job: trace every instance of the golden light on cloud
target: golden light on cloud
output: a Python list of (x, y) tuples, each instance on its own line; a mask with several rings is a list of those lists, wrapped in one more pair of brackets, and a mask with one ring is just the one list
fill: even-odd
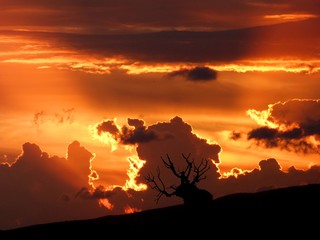
[(124, 190), (131, 189), (133, 189), (137, 191), (142, 191), (147, 189), (147, 185), (145, 184), (139, 183), (141, 184), (137, 184), (135, 180), (138, 175), (139, 171), (143, 166), (146, 163), (144, 162), (146, 161), (140, 160), (138, 156), (133, 156), (128, 158), (129, 165), (129, 169), (127, 170), (127, 174), (129, 178), (129, 180), (126, 180), (126, 183), (124, 187)]
[[(259, 111), (252, 109), (247, 110), (246, 113), (261, 126), (266, 126), (272, 128), (278, 128), (282, 130), (292, 129), (296, 127), (299, 127), (299, 123), (294, 120), (289, 120), (285, 121), (276, 119), (278, 118), (272, 115), (275, 110), (276, 112), (275, 108), (283, 107), (287, 106), (291, 104), (291, 108), (287, 108), (287, 114), (293, 116), (294, 119), (304, 119), (308, 120), (308, 118), (312, 119), (305, 114), (311, 114), (307, 111), (312, 111), (313, 104), (318, 104), (320, 99), (292, 99), (287, 101), (282, 102), (280, 101), (272, 104), (268, 104), (268, 109), (266, 110)], [(291, 110), (293, 104), (305, 104), (309, 103), (312, 107), (304, 106), (305, 110), (297, 109), (296, 108), (294, 112), (292, 108)], [(317, 119), (318, 113), (314, 112), (313, 113)], [(301, 116), (301, 112), (306, 115)]]
[(39, 65), (38, 69), (49, 68), (51, 64), (51, 66), (61, 70), (65, 69), (69, 70), (80, 71), (87, 73), (98, 74), (110, 74), (110, 70), (112, 66), (112, 63), (110, 67), (108, 61), (107, 62), (88, 59), (84, 59), (69, 57), (50, 57), (48, 58), (42, 58), (20, 59), (10, 59), (4, 60), (1, 62), (8, 63), (31, 64), (35, 65)]
[(296, 13), (298, 14), (281, 14), (265, 15), (264, 18), (267, 19), (281, 20), (288, 21), (296, 21), (305, 20), (313, 18), (316, 18), (320, 16), (313, 14), (302, 14)]
[[(97, 172), (93, 169), (92, 163), (94, 159), (94, 157), (90, 159), (90, 168), (89, 166), (90, 173), (88, 177), (88, 182), (90, 186), (94, 188), (94, 181), (98, 180), (99, 178), (99, 176)], [(94, 155), (95, 157), (95, 154)]]
[[(146, 63), (127, 58), (123, 56), (103, 57), (89, 55), (86, 53), (80, 53), (71, 49), (61, 49), (57, 48), (43, 40), (35, 40), (28, 38), (24, 38), (20, 36), (0, 36), (0, 42), (4, 44), (0, 49), (0, 62), (5, 63), (12, 63), (36, 65), (38, 69), (55, 68), (65, 70), (79, 71), (92, 74), (109, 74), (114, 70), (122, 70), (130, 75), (134, 75), (150, 73), (160, 73), (164, 74), (184, 69), (193, 68), (199, 66), (199, 63), (178, 62), (172, 63)], [(252, 72), (277, 72), (300, 73), (320, 73), (320, 61), (317, 59), (295, 59), (285, 58), (283, 59), (246, 59), (235, 61), (231, 63), (221, 63), (205, 62), (201, 64), (222, 72), (237, 72), (241, 73)], [(300, 17), (309, 18), (316, 16), (307, 14), (297, 15), (285, 14), (283, 15), (268, 15), (267, 18), (276, 19), (281, 18), (292, 19)]]
[(260, 125), (262, 126), (266, 126), (271, 128), (275, 128), (279, 127), (278, 125), (273, 122), (269, 120), (270, 114), (271, 116), (272, 106), (274, 104), (269, 104), (267, 110), (258, 111), (254, 109), (250, 109), (246, 111), (247, 115), (249, 116), (256, 122)]
[(148, 64), (138, 63), (134, 63), (129, 65), (124, 65), (120, 66), (120, 69), (122, 69), (126, 70), (127, 74), (138, 75), (136, 74), (151, 73), (168, 73), (174, 71), (181, 70), (179, 69), (185, 68), (192, 67), (191, 65), (183, 64)]
[[(111, 147), (111, 153), (117, 150), (120, 148), (128, 153), (129, 157), (126, 158), (129, 163), (129, 167), (127, 170), (127, 174), (128, 178), (123, 186), (109, 186), (109, 189), (112, 189), (116, 187), (120, 187), (124, 190), (133, 189), (136, 191), (142, 191), (147, 189), (147, 184), (137, 184), (135, 180), (138, 175), (139, 171), (144, 165), (145, 161), (139, 159), (139, 157), (133, 154), (134, 149), (135, 151), (135, 146), (131, 145), (124, 145), (119, 142), (120, 140), (119, 138), (107, 131), (99, 131), (99, 126), (105, 122), (102, 122), (95, 125), (89, 125), (89, 131), (94, 139), (100, 141), (105, 144)], [(91, 180), (95, 180), (99, 179), (98, 173), (94, 172)], [(116, 124), (116, 119), (113, 119), (112, 122), (113, 126), (118, 129), (122, 129)]]
[(223, 172), (221, 178), (225, 178), (226, 179), (233, 176), (233, 177), (238, 178), (239, 175), (243, 175), (247, 173), (248, 173), (252, 172), (248, 170), (243, 170), (239, 168), (233, 168), (228, 172)]
[[(245, 60), (239, 61), (229, 64), (223, 64), (204, 63), (202, 64), (217, 71), (226, 72), (236, 72), (240, 73), (253, 72), (277, 72), (300, 73), (316, 73), (320, 72), (320, 60), (308, 60), (286, 59), (271, 59), (269, 60)], [(135, 63), (130, 65), (125, 64), (121, 65), (120, 68), (126, 70), (128, 74), (134, 75), (148, 73), (168, 73), (176, 71), (183, 69), (193, 68), (198, 66), (198, 64), (149, 64)]]
[(99, 205), (102, 206), (103, 206), (109, 210), (112, 210), (114, 207), (114, 205), (110, 203), (110, 201), (106, 198), (102, 198), (98, 200)]
[[(226, 72), (236, 72), (240, 73), (253, 72), (277, 72), (300, 73), (320, 73), (320, 60), (248, 60), (246, 61), (241, 61), (230, 64), (213, 64), (209, 63), (203, 64), (217, 71)], [(182, 69), (189, 68), (193, 68), (197, 66), (197, 64), (191, 65), (192, 64), (186, 65), (163, 65), (159, 66), (149, 65), (141, 65), (135, 64), (133, 65), (122, 65), (121, 69), (126, 69), (128, 74), (158, 73), (168, 73)]]
[[(88, 128), (89, 131), (93, 140), (96, 140), (103, 143), (104, 144), (111, 147), (111, 152), (113, 152), (117, 150), (118, 148), (118, 141), (113, 137), (111, 133), (107, 132), (101, 132), (99, 135), (97, 131), (97, 126), (101, 123), (99, 123), (95, 125), (89, 125)], [(114, 123), (116, 124), (116, 119), (114, 119)]]
[(233, 72), (245, 73), (248, 72), (277, 72), (300, 73), (316, 73), (320, 72), (320, 60), (307, 60), (285, 59), (271, 59), (269, 60), (255, 60), (239, 61), (235, 63), (231, 64), (217, 65), (207, 65), (212, 68), (218, 71)]
[(125, 213), (128, 214), (137, 212), (141, 212), (141, 209), (128, 206), (126, 206), (124, 210)]

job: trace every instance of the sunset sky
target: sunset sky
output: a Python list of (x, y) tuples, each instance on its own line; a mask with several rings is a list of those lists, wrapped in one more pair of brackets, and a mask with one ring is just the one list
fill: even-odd
[(58, 0), (54, 1), (34, 0), (0, 0), (0, 206), (0, 229), (57, 221), (90, 218), (113, 214), (127, 213), (182, 203), (181, 199), (163, 197), (157, 204), (154, 200), (156, 192), (147, 186), (144, 177), (160, 168), (162, 177), (169, 186), (176, 180), (160, 161), (168, 153), (177, 166), (183, 167), (184, 161), (180, 154), (189, 154), (196, 162), (208, 158), (212, 163), (206, 179), (198, 184), (212, 193), (214, 198), (237, 192), (253, 192), (265, 189), (320, 182), (320, 0), (227, 0), (223, 1), (213, 0), (134, 0)]

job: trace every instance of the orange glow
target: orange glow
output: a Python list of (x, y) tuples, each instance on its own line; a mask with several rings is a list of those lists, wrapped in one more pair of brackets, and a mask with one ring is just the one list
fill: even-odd
[(126, 206), (124, 210), (125, 214), (129, 214), (137, 212), (141, 212), (141, 209), (128, 206)]
[[(97, 126), (101, 123), (97, 123), (99, 124), (89, 126), (89, 130), (93, 138), (94, 139), (98, 140), (109, 146), (111, 146), (111, 151), (113, 152), (122, 147), (132, 156), (126, 158), (129, 163), (129, 167), (127, 170), (127, 176), (130, 178), (126, 180), (125, 186), (121, 186), (124, 190), (133, 189), (136, 191), (142, 191), (147, 189), (147, 185), (145, 184), (137, 184), (135, 180), (138, 175), (139, 171), (143, 166), (145, 162), (146, 161), (140, 160), (138, 156), (132, 155), (132, 153), (135, 149), (135, 146), (127, 145), (122, 146), (114, 136), (108, 132), (101, 132), (99, 135), (97, 131)], [(116, 125), (118, 129), (122, 129), (116, 123), (116, 119), (113, 119), (114, 124)], [(90, 180), (95, 180), (99, 179), (98, 175), (95, 171), (95, 174), (96, 178)], [(120, 186), (109, 186), (110, 189), (113, 189), (114, 187), (118, 187)]]
[(168, 73), (174, 71), (181, 70), (179, 69), (185, 68), (192, 67), (191, 65), (183, 64), (148, 64), (136, 63), (132, 63), (134, 64), (127, 65), (123, 65), (119, 68), (126, 70), (128, 74), (137, 75), (135, 74), (152, 73)]
[(268, 106), (268, 110), (256, 111), (258, 110), (250, 109), (246, 111), (247, 115), (248, 115), (256, 122), (260, 125), (263, 126), (267, 126), (271, 128), (275, 128), (279, 127), (278, 125), (271, 121), (269, 121), (269, 118), (271, 114), (273, 104), (269, 104)]
[(109, 201), (107, 198), (102, 198), (104, 199), (99, 199), (98, 201), (100, 206), (104, 206), (106, 208), (110, 210), (112, 210), (114, 207)]
[[(118, 143), (116, 139), (108, 132), (103, 132), (100, 134), (97, 133), (97, 127), (100, 123), (93, 125), (89, 125), (88, 128), (92, 138), (94, 139), (92, 140), (97, 140), (101, 142), (106, 145), (111, 147), (111, 152), (113, 152), (117, 150), (118, 148)], [(114, 124), (119, 128), (117, 129), (121, 128), (116, 124), (116, 118), (114, 118)]]
[[(192, 155), (209, 160), (210, 170), (205, 186), (211, 191), (225, 194), (240, 189), (258, 189), (263, 186), (277, 186), (294, 183), (306, 176), (306, 181), (318, 180), (314, 173), (320, 170), (320, 131), (318, 127), (320, 119), (320, 82), (319, 13), (314, 2), (284, 1), (229, 1), (237, 4), (233, 7), (226, 1), (188, 1), (177, 7), (161, 2), (143, 1), (139, 4), (117, 1), (111, 6), (105, 1), (94, 1), (90, 6), (84, 1), (41, 1), (1, 1), (2, 10), (0, 32), (0, 173), (4, 172), (0, 186), (5, 194), (0, 200), (0, 206), (6, 206), (0, 222), (12, 214), (12, 219), (22, 216), (21, 225), (27, 223), (26, 217), (33, 221), (59, 220), (65, 217), (84, 217), (105, 214), (132, 213), (177, 202), (174, 198), (168, 198), (158, 205), (153, 200), (155, 193), (143, 179), (144, 174), (155, 171), (158, 164), (163, 167), (160, 156), (166, 153), (175, 156), (181, 151), (190, 151)], [(307, 104), (280, 105), (292, 100), (304, 101), (308, 98), (319, 102), (308, 109)], [(33, 148), (21, 151), (21, 146), (27, 142), (36, 144), (42, 151), (41, 155)], [(264, 160), (274, 159), (288, 174), (271, 175), (280, 171), (276, 162), (259, 163)], [(161, 174), (165, 183), (175, 178), (169, 172)], [(268, 140), (265, 133), (259, 130), (274, 133), (274, 138)], [(315, 170), (304, 174), (300, 169), (308, 170), (313, 165)], [(6, 189), (15, 189), (9, 193)]]
[(237, 63), (221, 65), (207, 65), (210, 67), (218, 71), (246, 73), (247, 72), (277, 72), (300, 73), (320, 73), (320, 60), (307, 60), (285, 59), (271, 59), (269, 60), (248, 60), (238, 61)]
[[(90, 174), (88, 176), (88, 182), (90, 186), (94, 188), (93, 180), (94, 181), (99, 179), (99, 177), (98, 173), (94, 170), (93, 171), (92, 162), (94, 159), (94, 157), (90, 159), (90, 168), (89, 166)], [(95, 157), (95, 154), (94, 155)]]
[(318, 15), (310, 14), (275, 14), (273, 15), (265, 15), (264, 18), (269, 19), (279, 20), (290, 21), (297, 21), (309, 19), (314, 18), (320, 17)]
[(221, 177), (222, 178), (228, 178), (232, 176), (236, 178), (238, 178), (239, 175), (243, 175), (247, 173), (248, 173), (252, 172), (248, 170), (243, 170), (239, 168), (233, 168), (228, 172), (224, 172)]
[[(273, 108), (276, 105), (284, 105), (291, 101), (298, 101), (300, 102), (307, 101), (310, 99), (293, 99), (286, 101), (282, 102), (280, 101), (273, 104), (268, 104), (268, 109), (266, 110), (259, 111), (252, 109), (250, 109), (246, 111), (247, 115), (248, 115), (260, 125), (265, 126), (272, 128), (278, 128), (281, 130), (287, 130), (292, 129), (299, 126), (297, 123), (293, 122), (289, 124), (287, 122), (284, 126), (284, 124), (279, 124), (272, 118), (272, 114)], [(311, 99), (309, 100), (318, 102), (320, 100)]]
[[(94, 74), (109, 74), (114, 70), (123, 70), (130, 75), (135, 75), (149, 73), (168, 73), (182, 69), (197, 67), (197, 63), (175, 63), (167, 64), (138, 62), (124, 57), (92, 57), (91, 55), (81, 54), (73, 50), (63, 49), (56, 49), (47, 42), (38, 40), (32, 40), (18, 36), (0, 36), (0, 41), (4, 46), (0, 53), (0, 62), (7, 63), (29, 64), (36, 65), (40, 69), (52, 67), (57, 69), (79, 71)], [(232, 62), (227, 64), (223, 63), (217, 63), (207, 62), (201, 64), (212, 68), (218, 71), (229, 72), (238, 72), (242, 73), (251, 72), (278, 72), (301, 73), (316, 73), (320, 72), (320, 61), (317, 59), (300, 59), (286, 58), (284, 59), (245, 59)], [(305, 18), (310, 17), (316, 17), (313, 15), (285, 15), (268, 15), (266, 18), (274, 19), (282, 17), (288, 19), (300, 16)]]
[[(280, 59), (258, 60), (260, 59), (252, 60), (248, 59), (235, 62), (231, 64), (219, 64), (205, 63), (204, 65), (221, 72), (237, 72), (241, 73), (252, 72), (277, 72), (300, 73), (316, 73), (320, 72), (320, 61), (311, 59), (307, 60), (289, 59)], [(127, 74), (131, 74), (156, 73), (168, 73), (182, 69), (193, 68), (197, 66), (196, 64), (147, 64), (136, 63), (132, 64), (124, 64), (119, 67), (122, 69), (127, 70)]]
[(124, 190), (131, 189), (133, 189), (137, 191), (142, 191), (147, 189), (147, 185), (142, 183), (138, 184), (137, 184), (135, 180), (138, 175), (139, 171), (143, 166), (145, 162), (145, 161), (140, 160), (138, 156), (133, 156), (128, 158), (129, 165), (129, 169), (127, 170), (127, 174), (129, 178), (129, 180), (126, 180), (126, 183), (124, 187)]
[[(51, 57), (47, 58), (40, 58), (22, 59), (12, 58), (1, 61), (5, 63), (11, 63), (30, 64), (39, 65), (39, 69), (44, 68), (55, 67), (58, 69), (67, 69), (95, 74), (110, 74), (112, 70), (119, 69), (126, 70), (127, 74), (132, 75), (136, 75), (148, 73), (168, 73), (182, 69), (189, 68), (193, 68), (197, 66), (196, 64), (178, 64), (166, 65), (152, 64), (148, 65), (142, 64), (133, 64), (122, 62), (115, 63), (96, 59), (92, 59), (84, 57), (83, 58), (61, 57)], [(203, 64), (218, 71), (225, 72), (237, 72), (241, 73), (252, 72), (277, 72), (300, 73), (316, 73), (320, 72), (320, 61), (316, 60), (279, 60), (276, 59), (272, 60), (251, 60), (241, 61), (230, 64), (213, 64), (211, 63)]]

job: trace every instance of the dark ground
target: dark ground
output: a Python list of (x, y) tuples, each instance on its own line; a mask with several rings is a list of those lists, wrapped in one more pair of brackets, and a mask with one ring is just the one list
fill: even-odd
[(0, 232), (0, 239), (66, 239), (101, 238), (106, 239), (115, 238), (122, 239), (126, 237), (145, 239), (199, 239), (203, 238), (214, 239), (218, 238), (228, 239), (236, 237), (242, 239), (276, 239), (280, 237), (290, 238), (315, 239), (320, 239), (320, 184), (311, 184), (309, 185), (283, 188), (254, 193), (244, 193), (234, 194), (215, 199), (211, 204), (191, 208), (180, 205), (164, 208), (155, 209), (131, 214), (110, 216), (87, 220), (73, 221), (44, 224), (8, 230)]

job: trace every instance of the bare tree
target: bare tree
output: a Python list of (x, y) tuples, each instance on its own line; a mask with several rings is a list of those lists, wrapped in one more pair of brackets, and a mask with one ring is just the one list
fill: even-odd
[(158, 202), (162, 196), (170, 197), (174, 196), (179, 197), (183, 199), (185, 205), (194, 205), (206, 203), (210, 203), (213, 197), (211, 193), (205, 190), (197, 188), (196, 184), (206, 178), (205, 173), (211, 168), (207, 159), (203, 159), (197, 166), (194, 161), (189, 159), (191, 154), (186, 157), (183, 153), (182, 156), (187, 164), (184, 169), (180, 171), (174, 165), (168, 154), (166, 154), (167, 159), (161, 158), (163, 163), (165, 167), (171, 171), (176, 177), (180, 179), (180, 185), (172, 185), (169, 187), (167, 187), (160, 175), (160, 170), (158, 165), (157, 172), (156, 176), (151, 173), (145, 177), (147, 182), (150, 187), (158, 192), (156, 196), (156, 202)]

